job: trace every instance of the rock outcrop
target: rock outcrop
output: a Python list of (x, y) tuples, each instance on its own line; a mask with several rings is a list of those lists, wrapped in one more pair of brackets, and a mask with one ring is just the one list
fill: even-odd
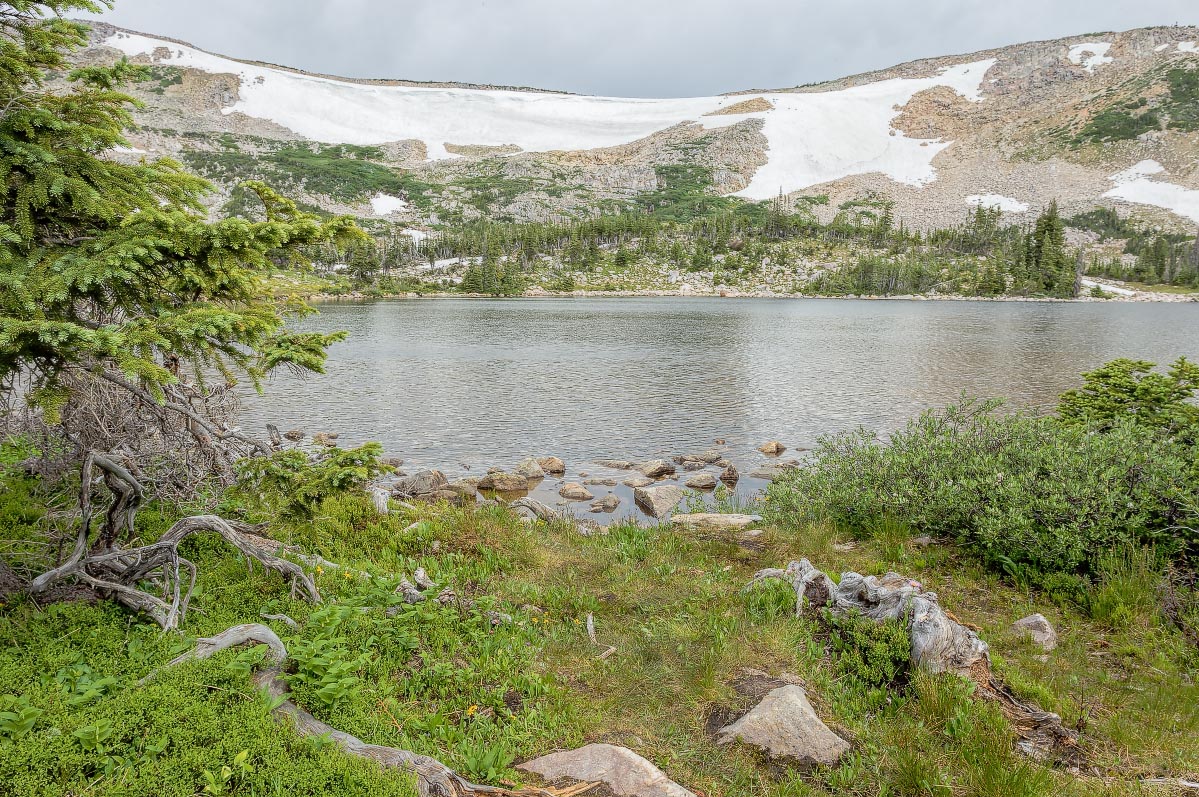
[(850, 745), (830, 730), (820, 719), (811, 705), (803, 688), (797, 685), (784, 685), (769, 692), (758, 705), (739, 719), (723, 728), (717, 734), (718, 743), (726, 744), (738, 740), (756, 747), (771, 757), (791, 759), (803, 767), (835, 765), (850, 749)]
[(694, 793), (672, 781), (659, 769), (647, 760), (629, 749), (609, 744), (590, 744), (581, 748), (551, 754), (517, 765), (517, 769), (539, 775), (549, 783), (568, 778), (577, 781), (602, 782), (615, 794), (624, 797), (697, 797)]

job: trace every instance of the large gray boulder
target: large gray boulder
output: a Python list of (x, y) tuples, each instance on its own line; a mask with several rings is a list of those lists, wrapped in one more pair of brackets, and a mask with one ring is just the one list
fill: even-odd
[(445, 489), (448, 483), (444, 474), (436, 470), (423, 470), (397, 480), (393, 486), (393, 494), (402, 498), (429, 495)]
[(717, 734), (717, 741), (724, 745), (738, 740), (756, 747), (775, 758), (789, 758), (806, 767), (835, 765), (850, 748), (849, 744), (830, 730), (817, 716), (801, 686), (788, 684), (770, 691), (755, 708), (733, 723), (721, 729)]
[(674, 782), (649, 761), (626, 748), (608, 744), (590, 744), (578, 749), (551, 754), (517, 765), (517, 769), (537, 774), (550, 783), (567, 778), (579, 781), (601, 781), (615, 794), (624, 797), (697, 797), (694, 793)]
[(1036, 613), (1020, 619), (1013, 624), (1013, 628), (1021, 632), (1046, 652), (1054, 650), (1057, 646), (1057, 637), (1055, 629), (1042, 614)]
[(715, 476), (708, 472), (697, 472), (688, 477), (684, 483), (686, 487), (694, 489), (709, 490), (715, 489), (717, 485), (717, 481)]
[(654, 518), (661, 518), (667, 514), (685, 497), (686, 493), (681, 487), (674, 485), (663, 485), (638, 488), (634, 490), (634, 501), (641, 509)]
[(762, 521), (762, 516), (749, 514), (693, 513), (689, 514), (674, 514), (670, 521), (675, 525), (704, 529), (719, 530), (740, 530)]

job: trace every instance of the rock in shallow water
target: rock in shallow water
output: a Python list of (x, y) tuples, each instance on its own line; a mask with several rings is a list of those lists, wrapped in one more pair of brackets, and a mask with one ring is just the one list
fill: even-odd
[(561, 475), (565, 473), (566, 467), (563, 461), (559, 458), (554, 456), (540, 458), (536, 461), (546, 474), (557, 475)]
[(514, 470), (518, 474), (528, 479), (536, 479), (545, 478), (546, 472), (536, 459), (528, 458), (520, 462)]
[(564, 498), (574, 501), (583, 501), (590, 500), (594, 498), (593, 494), (583, 486), (577, 483), (567, 483), (560, 488), (559, 495)]
[(694, 793), (675, 783), (649, 761), (626, 748), (608, 744), (590, 744), (578, 749), (551, 754), (517, 765), (517, 769), (537, 774), (550, 783), (568, 777), (578, 781), (600, 781), (607, 785), (614, 793), (623, 797), (697, 797)]
[(807, 698), (803, 688), (796, 685), (788, 685), (774, 689), (753, 709), (735, 722), (721, 729), (717, 734), (718, 742), (724, 744), (739, 740), (756, 747), (776, 758), (790, 758), (805, 766), (833, 766), (850, 749), (850, 745), (831, 731), (818, 717)]
[(707, 472), (697, 472), (687, 478), (684, 483), (686, 487), (694, 489), (711, 490), (717, 486), (717, 481), (715, 476)]
[(638, 488), (634, 492), (634, 499), (637, 505), (648, 514), (655, 518), (661, 518), (670, 512), (686, 495), (685, 491), (680, 487), (673, 485), (664, 485)]
[(636, 475), (626, 479), (621, 483), (625, 486), (632, 488), (644, 487), (654, 484), (653, 479), (651, 479), (642, 475)]
[(590, 512), (595, 513), (604, 512), (609, 513), (614, 512), (619, 506), (622, 500), (614, 494), (609, 494), (591, 504), (590, 508)]
[(430, 494), (446, 488), (448, 482), (444, 474), (436, 470), (422, 470), (412, 475), (397, 480), (393, 486), (393, 494), (399, 497), (413, 497)]
[(516, 473), (499, 472), (486, 474), (478, 483), (478, 489), (493, 490), (499, 492), (526, 492), (528, 488), (528, 479), (523, 475)]
[(658, 459), (648, 461), (638, 466), (637, 470), (647, 477), (656, 478), (674, 474), (676, 470), (675, 466), (666, 460)]

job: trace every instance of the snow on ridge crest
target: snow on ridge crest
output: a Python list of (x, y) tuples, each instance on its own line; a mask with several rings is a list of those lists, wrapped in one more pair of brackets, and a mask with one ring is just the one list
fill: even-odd
[(237, 103), (221, 111), (273, 121), (313, 141), (370, 146), (409, 138), (424, 141), (431, 161), (450, 158), (445, 144), (498, 146), (515, 145), (527, 152), (588, 150), (626, 144), (686, 121), (712, 130), (748, 119), (762, 119), (769, 159), (739, 196), (761, 199), (858, 174), (876, 172), (917, 187), (937, 179), (932, 160), (952, 142), (908, 138), (890, 127), (902, 108), (918, 92), (944, 85), (973, 103), (982, 101), (982, 80), (996, 59), (954, 65), (928, 78), (895, 78), (834, 91), (761, 93), (773, 106), (771, 110), (711, 116), (706, 115), (744, 100), (738, 95), (671, 99), (641, 99), (585, 96), (525, 91), (378, 85), (349, 82), (239, 62), (179, 44), (132, 33), (116, 32), (102, 42), (130, 56), (149, 55), (164, 63), (214, 73), (238, 75), (241, 84)]

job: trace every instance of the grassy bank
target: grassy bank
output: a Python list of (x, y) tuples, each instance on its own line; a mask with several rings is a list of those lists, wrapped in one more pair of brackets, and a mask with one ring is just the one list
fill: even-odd
[[(1130, 794), (1141, 777), (1199, 771), (1199, 689), (1193, 681), (1196, 652), (1149, 604), (1115, 627), (982, 568), (970, 553), (947, 541), (923, 548), (897, 537), (861, 540), (825, 522), (775, 526), (754, 540), (626, 525), (589, 539), (564, 526), (521, 523), (505, 510), (429, 506), (380, 520), (364, 497), (342, 496), (325, 500), (312, 522), (276, 524), (271, 534), (340, 563), (316, 574), (327, 603), (318, 607), (291, 600), (277, 575), (248, 570), (225, 549), (197, 542), (190, 551), (202, 574), (187, 635), (203, 636), (267, 614), (288, 614), (300, 628), (273, 623), (297, 661), (290, 685), (297, 700), (329, 723), (371, 742), (426, 752), (484, 782), (520, 781), (513, 762), (598, 739), (627, 746), (652, 760), (677, 781), (705, 795), (943, 794), (974, 795)], [(14, 794), (195, 794), (232, 769), (215, 794), (410, 794), (408, 781), (278, 727), (246, 678), (259, 655), (252, 649), (166, 670), (146, 687), (136, 682), (189, 645), (189, 638), (165, 634), (107, 603), (72, 602), (45, 606), (10, 595), (0, 612), (0, 694), (36, 712), (26, 733), (6, 725), (0, 776)], [(938, 592), (948, 610), (981, 628), (999, 671), (1021, 693), (1081, 729), (1093, 771), (1116, 778), (1111, 784), (1034, 764), (1013, 749), (1014, 730), (999, 713), (970, 699), (966, 682), (909, 671), (884, 637), (794, 614), (793, 593), (785, 586), (741, 590), (756, 570), (803, 556), (830, 572), (900, 570)], [(823, 720), (854, 743), (854, 752), (837, 768), (804, 772), (763, 760), (749, 749), (717, 747), (711, 731), (759, 698), (762, 675), (793, 674), (806, 686)], [(394, 591), (399, 576), (419, 566), (457, 594), (454, 602), (404, 605)], [(1010, 628), (1013, 619), (1041, 610), (1057, 625), (1062, 645), (1048, 657)], [(8, 478), (6, 512), (32, 536), (48, 521), (13, 509), (31, 483)], [(846, 640), (868, 653), (846, 665)], [(166, 521), (144, 512), (148, 538)], [(593, 615), (599, 647), (590, 642), (584, 624)]]

